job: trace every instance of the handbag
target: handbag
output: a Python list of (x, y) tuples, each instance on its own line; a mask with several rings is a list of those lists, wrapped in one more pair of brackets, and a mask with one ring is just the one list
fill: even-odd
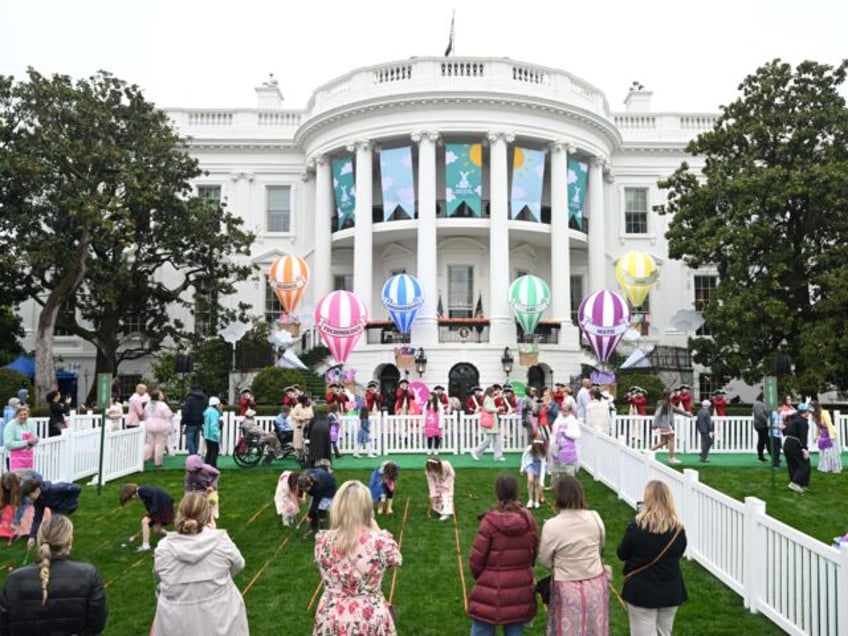
[(535, 588), (536, 593), (540, 596), (543, 602), (546, 606), (549, 605), (552, 582), (552, 575), (548, 575), (537, 581)]
[(819, 449), (824, 450), (829, 449), (833, 447), (833, 440), (829, 437), (823, 436), (819, 438), (817, 444)]
[[(670, 540), (651, 562), (633, 570), (624, 575), (623, 584), (627, 582), (631, 578), (637, 574), (645, 571), (657, 563), (661, 559), (674, 543), (679, 535), (683, 528), (681, 525), (676, 531)], [(613, 592), (624, 609), (627, 611), (626, 604), (617, 589), (610, 583), (610, 588)]]
[(490, 429), (494, 428), (494, 414), (491, 412), (484, 409), (480, 413), (479, 425), (483, 428)]

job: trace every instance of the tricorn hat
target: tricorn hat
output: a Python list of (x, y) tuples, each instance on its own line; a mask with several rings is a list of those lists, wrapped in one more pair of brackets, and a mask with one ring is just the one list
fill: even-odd
[(437, 385), (433, 387), (433, 391), (443, 391), (445, 390), (443, 386), (441, 385)]
[(378, 383), (375, 381), (371, 381), (367, 384), (366, 388), (376, 388), (378, 387)]

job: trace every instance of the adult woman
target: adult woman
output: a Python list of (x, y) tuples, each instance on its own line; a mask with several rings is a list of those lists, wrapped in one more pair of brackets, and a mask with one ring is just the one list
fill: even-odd
[(144, 461), (154, 460), (154, 464), (157, 468), (162, 466), (164, 453), (172, 427), (173, 413), (165, 401), (163, 394), (159, 391), (153, 391), (150, 395), (150, 399), (145, 408), (145, 420), (146, 440), (144, 451)]
[(586, 406), (585, 420), (585, 424), (599, 432), (606, 434), (610, 434), (610, 408), (607, 402), (603, 398), (601, 391), (597, 388), (590, 390), (590, 400)]
[(623, 571), (625, 576), (622, 598), (627, 601), (631, 636), (670, 636), (677, 607), (688, 598), (680, 567), (680, 560), (686, 548), (687, 542), (682, 522), (678, 515), (668, 486), (661, 481), (653, 480), (645, 485), (643, 506), (626, 530), (617, 552), (618, 558), (625, 562)]
[(498, 477), (495, 483), (496, 506), (481, 516), (478, 532), (473, 544), (470, 559), (471, 572), (476, 580), (468, 605), (467, 614), (472, 620), (471, 636), (493, 636), (497, 626), (503, 625), (505, 636), (521, 636), (525, 625), (535, 617), (536, 609), (533, 567), (537, 555), (538, 537), (536, 522), (531, 513), (520, 506), (518, 481), (513, 475), (505, 474)]
[(553, 636), (561, 634), (573, 634), (606, 636), (609, 632), (609, 602), (608, 579), (602, 563), (601, 554), (605, 540), (605, 527), (598, 513), (588, 509), (585, 494), (581, 484), (575, 477), (563, 476), (554, 485), (558, 515), (546, 521), (542, 528), (538, 559), (540, 565), (554, 570), (550, 598), (546, 634)]
[(448, 519), (454, 514), (454, 488), (455, 472), (451, 464), (447, 461), (432, 455), (426, 460), (425, 471), (428, 487), (428, 494), (432, 511), (439, 515), (442, 522)]
[(38, 533), (37, 563), (23, 567), (9, 574), (0, 599), (0, 631), (11, 636), (33, 634), (100, 634), (104, 629), (108, 611), (103, 584), (97, 571), (91, 564), (71, 561), (69, 557), (73, 540), (73, 524), (66, 516), (54, 514), (40, 526)]
[(154, 560), (154, 572), (159, 581), (156, 613), (153, 631), (157, 634), (211, 634), (225, 636), (249, 634), (246, 612), (242, 597), (231, 578), (244, 568), (244, 558), (225, 531), (208, 527), (211, 519), (211, 511), (206, 493), (192, 492), (186, 494), (181, 501), (175, 523), (176, 533), (170, 533), (156, 545)]
[(4, 429), (4, 445), (9, 453), (9, 470), (30, 469), (34, 467), (34, 447), (38, 442), (35, 426), (28, 421), (29, 415), (29, 408), (23, 405), (18, 411), (15, 419), (9, 422)]
[(753, 426), (757, 436), (756, 448), (759, 462), (766, 462), (765, 452), (768, 447), (768, 441), (769, 415), (766, 409), (763, 400), (764, 396), (761, 391), (756, 397), (752, 406), (752, 410)]
[(293, 422), (293, 445), (299, 456), (302, 455), (304, 447), (305, 429), (314, 417), (314, 412), (308, 396), (302, 395), (297, 398), (297, 403), (292, 409), (290, 415)]
[(46, 394), (45, 399), (49, 406), (48, 437), (60, 436), (66, 425), (65, 418), (67, 414), (70, 403), (70, 396), (63, 400), (61, 393), (57, 390), (51, 390)]
[(497, 413), (498, 409), (495, 400), (495, 388), (492, 386), (488, 386), (484, 393), (480, 414), (480, 426), (484, 436), (483, 440), (471, 454), (472, 459), (478, 461), (487, 448), (493, 444), (494, 456), (495, 461), (506, 461), (503, 456), (500, 432)]
[(331, 506), (331, 529), (317, 533), (314, 552), (314, 558), (325, 588), (315, 613), (314, 636), (345, 634), (392, 636), (397, 632), (381, 587), (386, 568), (399, 567), (402, 563), (402, 557), (397, 544), (390, 533), (379, 528), (372, 514), (373, 503), (368, 489), (360, 481), (346, 481), (338, 490)]
[[(149, 399), (147, 392), (147, 386), (140, 382), (136, 387), (135, 393), (131, 395), (128, 401), (128, 411), (125, 420), (127, 428), (133, 428), (139, 426), (144, 419), (145, 415), (145, 406)], [(183, 411), (187, 410), (184, 407)]]
[(809, 422), (808, 418), (810, 413), (808, 405), (801, 402), (797, 407), (797, 411), (785, 419), (783, 433), (784, 438), (783, 449), (787, 464), (790, 480), (788, 487), (793, 491), (801, 493), (805, 492), (809, 486), (811, 469), (810, 464), (810, 454), (808, 448)]
[(650, 448), (651, 452), (667, 445), (669, 450), (669, 457), (668, 462), (671, 464), (677, 464), (682, 463), (675, 456), (675, 430), (674, 417), (675, 413), (688, 416), (690, 414), (681, 407), (674, 404), (671, 393), (666, 393), (663, 399), (658, 402), (653, 422), (653, 427), (659, 435), (659, 441)]
[(819, 449), (818, 472), (827, 472), (838, 473), (842, 472), (841, 454), (837, 438), (837, 433), (828, 411), (822, 408), (820, 403), (816, 400), (811, 403), (812, 409), (812, 421), (815, 426), (814, 432), (817, 445)]

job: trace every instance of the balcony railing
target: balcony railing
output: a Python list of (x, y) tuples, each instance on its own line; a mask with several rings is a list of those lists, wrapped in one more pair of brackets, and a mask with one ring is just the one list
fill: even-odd
[(439, 343), (489, 343), (489, 320), (486, 318), (443, 318), (438, 320), (439, 328)]
[(560, 321), (540, 321), (531, 337), (526, 335), (520, 324), (516, 323), (516, 330), (518, 342), (535, 342), (538, 344), (558, 344), (561, 325)]
[(366, 332), (367, 344), (402, 344), (410, 342), (410, 334), (405, 335), (400, 333), (392, 321), (369, 321), (366, 325)]

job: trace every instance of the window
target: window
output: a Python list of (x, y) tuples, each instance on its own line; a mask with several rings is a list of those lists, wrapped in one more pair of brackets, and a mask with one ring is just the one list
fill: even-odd
[(583, 278), (579, 275), (570, 275), (570, 293), (571, 315), (571, 320), (572, 324), (577, 325), (579, 324), (578, 312), (583, 296)]
[(202, 185), (197, 188), (197, 197), (210, 205), (216, 206), (220, 205), (221, 199), (221, 187), (216, 185)]
[(474, 315), (473, 282), (473, 266), (448, 266), (448, 318), (470, 318)]
[[(702, 276), (694, 276), (694, 307), (696, 311), (704, 312), (712, 297), (715, 291), (717, 283), (717, 276)], [(711, 335), (707, 324), (705, 323), (696, 331), (696, 335), (703, 336)]]
[(284, 311), (282, 306), (276, 294), (275, 290), (266, 284), (265, 288), (264, 317), (270, 324), (278, 320)]
[(269, 186), (267, 189), (267, 232), (291, 232), (291, 189), (287, 186)]
[(195, 294), (195, 334), (199, 336), (208, 337), (215, 335), (217, 331), (217, 318), (216, 314), (217, 300), (217, 293), (212, 287), (209, 281), (198, 281)]
[(647, 234), (648, 230), (648, 202), (647, 204), (648, 193), (647, 189), (641, 188), (625, 188), (625, 234)]
[(341, 275), (334, 275), (334, 285), (333, 289), (338, 290), (353, 291), (353, 274), (343, 274)]
[(712, 399), (715, 391), (720, 390), (727, 384), (727, 379), (719, 376), (715, 376), (707, 373), (703, 373), (699, 375), (698, 382), (698, 393), (696, 397), (700, 401), (706, 399)]
[(135, 309), (131, 312), (128, 312), (128, 314), (122, 322), (121, 329), (121, 333), (128, 334), (139, 334), (144, 333), (147, 320), (146, 315), (146, 311), (143, 309)]

